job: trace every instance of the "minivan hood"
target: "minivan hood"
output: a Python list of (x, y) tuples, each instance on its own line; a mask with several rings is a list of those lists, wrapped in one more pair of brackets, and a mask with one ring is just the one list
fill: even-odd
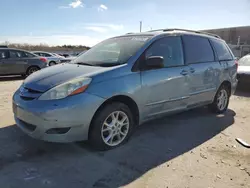
[(24, 83), (24, 87), (37, 91), (42, 92), (44, 92), (60, 84), (78, 77), (83, 76), (90, 77), (99, 73), (107, 71), (111, 69), (114, 69), (114, 67), (105, 67), (89, 66), (74, 64), (61, 64), (46, 68), (34, 73), (25, 79)]

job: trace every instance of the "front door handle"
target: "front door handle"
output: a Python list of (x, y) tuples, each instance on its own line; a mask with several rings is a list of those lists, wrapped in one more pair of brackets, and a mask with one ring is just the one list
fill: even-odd
[(182, 75), (187, 75), (188, 73), (188, 71), (187, 70), (183, 70), (179, 73)]

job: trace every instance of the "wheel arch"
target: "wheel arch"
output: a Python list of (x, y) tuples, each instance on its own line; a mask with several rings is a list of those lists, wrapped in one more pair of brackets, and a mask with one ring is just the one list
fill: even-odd
[(26, 74), (28, 74), (29, 69), (33, 67), (35, 67), (39, 69), (40, 71), (41, 68), (37, 65), (30, 65), (26, 70)]
[(102, 103), (96, 111), (92, 118), (89, 129), (88, 134), (89, 135), (91, 128), (92, 122), (93, 120), (96, 116), (105, 106), (114, 102), (120, 102), (126, 105), (127, 105), (130, 110), (132, 114), (136, 125), (140, 124), (139, 123), (139, 117), (140, 115), (138, 106), (136, 102), (130, 97), (126, 95), (117, 95), (110, 98), (109, 98)]
[(221, 84), (218, 89), (223, 86), (227, 87), (229, 92), (229, 96), (231, 96), (231, 91), (232, 85), (231, 87), (231, 82), (227, 80), (224, 80)]

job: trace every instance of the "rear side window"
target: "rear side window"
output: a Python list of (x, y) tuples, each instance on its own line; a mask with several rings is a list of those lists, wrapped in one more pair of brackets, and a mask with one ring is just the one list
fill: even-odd
[(34, 53), (33, 51), (33, 53), (39, 56), (41, 56), (41, 54), (37, 52)]
[(6, 59), (7, 57), (7, 51), (5, 50), (0, 50), (0, 59)]
[(225, 42), (214, 39), (210, 40), (212, 41), (212, 45), (213, 44), (215, 49), (218, 56), (218, 58), (220, 61), (227, 60), (232, 60), (233, 58)]
[(183, 40), (185, 52), (186, 63), (189, 64), (196, 63), (211, 62), (215, 60), (214, 53), (210, 43), (208, 39), (204, 37), (195, 36), (191, 36), (185, 35), (187, 36), (183, 36)]
[(22, 58), (33, 57), (37, 57), (35, 55), (28, 52), (22, 51), (10, 50), (10, 58)]
[(10, 50), (10, 58), (21, 58), (26, 57), (25, 53), (22, 51), (20, 51)]

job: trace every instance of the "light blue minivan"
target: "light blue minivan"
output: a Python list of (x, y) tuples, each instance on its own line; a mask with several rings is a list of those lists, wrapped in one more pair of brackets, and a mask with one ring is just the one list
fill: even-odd
[(237, 85), (237, 61), (226, 43), (216, 35), (194, 31), (178, 29), (165, 29), (141, 33), (132, 33), (108, 39), (98, 44), (68, 64), (61, 64), (46, 68), (29, 76), (15, 93), (13, 97), (13, 110), (16, 123), (25, 133), (35, 138), (53, 142), (71, 142), (83, 140), (89, 140), (94, 147), (100, 150), (107, 150), (118, 146), (127, 141), (136, 126), (154, 118), (202, 106), (208, 105), (213, 112), (222, 113), (227, 110), (230, 96), (234, 93)]

